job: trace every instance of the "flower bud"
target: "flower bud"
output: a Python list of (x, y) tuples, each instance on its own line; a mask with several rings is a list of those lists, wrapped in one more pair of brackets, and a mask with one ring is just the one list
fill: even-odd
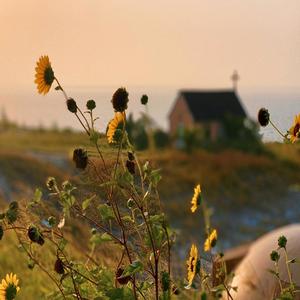
[(9, 209), (12, 210), (18, 210), (18, 202), (16, 201), (12, 201), (9, 205)]
[(270, 255), (271, 260), (275, 262), (278, 262), (280, 257), (279, 253), (276, 251), (272, 251)]
[(132, 209), (134, 205), (134, 200), (130, 198), (127, 202), (127, 207), (130, 209)]
[(47, 221), (48, 221), (50, 227), (54, 227), (56, 223), (56, 218), (54, 216), (50, 216)]
[(94, 100), (88, 100), (86, 104), (87, 109), (91, 111), (96, 108), (96, 104)]
[(258, 113), (258, 120), (260, 125), (264, 127), (268, 125), (270, 120), (270, 115), (267, 109), (263, 108), (261, 108)]
[(10, 224), (14, 223), (17, 220), (18, 216), (18, 209), (14, 207), (12, 208), (10, 208), (7, 210), (5, 215), (8, 222)]
[(27, 266), (30, 270), (34, 269), (35, 266), (35, 262), (32, 260), (30, 260), (27, 265)]
[(53, 189), (56, 185), (56, 181), (54, 177), (48, 177), (47, 182), (46, 180), (46, 185), (49, 190), (52, 191)]
[(85, 169), (87, 165), (88, 160), (87, 151), (81, 148), (78, 148), (74, 150), (73, 155), (73, 161), (75, 162), (76, 168), (81, 169)]
[(142, 95), (141, 99), (141, 103), (142, 105), (146, 105), (148, 102), (148, 96), (146, 95)]
[(278, 239), (278, 244), (279, 248), (286, 248), (287, 240), (285, 236), (280, 236)]
[(42, 234), (43, 233), (40, 233), (36, 226), (32, 225), (28, 228), (27, 236), (28, 234), (29, 239), (33, 242), (40, 244), (38, 245), (43, 245), (44, 243), (44, 238)]
[(132, 152), (128, 152), (128, 160), (133, 161), (134, 161), (135, 157), (134, 159), (134, 154)]
[(77, 106), (76, 102), (73, 98), (69, 98), (66, 102), (68, 110), (73, 113), (77, 113)]
[(114, 110), (117, 112), (124, 112), (127, 108), (127, 104), (129, 100), (128, 97), (128, 93), (124, 87), (117, 89), (113, 95), (111, 102), (112, 102)]

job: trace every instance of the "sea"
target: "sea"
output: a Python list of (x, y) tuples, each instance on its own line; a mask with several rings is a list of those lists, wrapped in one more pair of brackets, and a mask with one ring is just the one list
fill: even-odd
[[(73, 115), (67, 111), (64, 98), (61, 92), (53, 89), (46, 95), (39, 95), (36, 91), (33, 85), (31, 89), (15, 90), (8, 90), (0, 92), (0, 112), (5, 115), (11, 120), (22, 126), (52, 128), (50, 127), (81, 129), (80, 125)], [(295, 115), (300, 113), (300, 88), (242, 88), (238, 89), (237, 93), (249, 117), (256, 120), (258, 110), (262, 107), (267, 108), (271, 115), (272, 120), (281, 131), (285, 133), (290, 127), (294, 119)], [(129, 98), (128, 113), (132, 113), (136, 120), (145, 110), (145, 106), (141, 105), (140, 99), (143, 94), (147, 94), (149, 98), (148, 111), (157, 126), (168, 131), (168, 116), (178, 94), (180, 88), (176, 87), (143, 87), (129, 86), (127, 89), (129, 93)], [(96, 121), (96, 125), (100, 131), (104, 131), (108, 122), (113, 117), (113, 110), (110, 101), (113, 93), (117, 87), (69, 87), (65, 88), (68, 95), (76, 100), (78, 105), (84, 109), (86, 101), (90, 99), (95, 100), (97, 105), (94, 115), (100, 118)], [(270, 125), (265, 128), (261, 128), (260, 132), (264, 141), (282, 141), (281, 137)]]

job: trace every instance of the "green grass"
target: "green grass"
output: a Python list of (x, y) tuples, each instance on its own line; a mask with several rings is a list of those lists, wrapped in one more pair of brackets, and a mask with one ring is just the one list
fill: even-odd
[[(24, 252), (18, 246), (18, 242), (13, 232), (5, 233), (3, 238), (0, 242), (0, 278), (3, 278), (6, 274), (11, 272), (16, 274), (20, 280), (20, 286), (21, 288), (19, 293), (17, 299), (45, 299), (44, 295), (49, 293), (51, 290), (55, 289), (54, 283), (49, 279), (47, 275), (42, 272), (36, 265), (33, 270), (29, 269), (27, 265), (28, 264), (28, 260)], [(43, 253), (43, 261), (50, 265), (53, 259), (53, 255), (51, 255), (49, 248), (45, 247)]]
[(55, 153), (68, 154), (74, 147), (85, 146), (89, 146), (89, 141), (84, 133), (79, 132), (65, 131), (54, 131), (34, 130), (30, 130), (13, 129), (9, 130), (0, 132), (0, 149), (7, 150), (20, 151), (18, 152), (37, 151), (47, 153)]

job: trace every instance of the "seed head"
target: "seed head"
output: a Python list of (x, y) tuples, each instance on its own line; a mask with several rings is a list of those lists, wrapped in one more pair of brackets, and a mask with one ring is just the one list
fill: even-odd
[(286, 248), (287, 241), (286, 237), (282, 235), (282, 237), (281, 235), (278, 239), (278, 244), (279, 248)]
[(146, 95), (142, 95), (141, 99), (141, 103), (142, 105), (146, 105), (148, 102), (148, 96)]
[(127, 104), (129, 100), (128, 97), (128, 93), (124, 87), (117, 89), (113, 95), (111, 102), (112, 102), (114, 110), (117, 112), (124, 112), (127, 108)]
[(42, 234), (43, 233), (40, 233), (37, 227), (33, 225), (31, 225), (28, 229), (27, 235), (31, 241), (40, 245), (43, 245), (44, 243), (44, 238)]
[(96, 104), (94, 100), (88, 100), (86, 104), (87, 109), (91, 111), (96, 108)]
[(280, 256), (278, 252), (274, 250), (270, 253), (270, 257), (272, 261), (277, 262), (279, 261)]
[(258, 113), (258, 120), (260, 125), (264, 127), (268, 125), (270, 120), (270, 115), (267, 109), (263, 108), (261, 108)]
[(76, 102), (73, 98), (69, 98), (66, 102), (68, 110), (72, 113), (77, 113), (77, 106)]

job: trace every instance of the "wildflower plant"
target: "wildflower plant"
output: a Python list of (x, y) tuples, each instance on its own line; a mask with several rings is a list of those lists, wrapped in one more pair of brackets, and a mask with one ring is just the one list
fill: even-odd
[(200, 212), (204, 222), (205, 241), (203, 247), (198, 249), (196, 245), (192, 244), (187, 262), (187, 284), (185, 288), (189, 290), (191, 289), (196, 290), (196, 295), (201, 295), (201, 299), (213, 299), (220, 298), (224, 293), (228, 299), (232, 299), (230, 292), (233, 287), (231, 287), (231, 282), (234, 274), (228, 274), (223, 254), (213, 252), (217, 242), (218, 237), (217, 234), (217, 230), (211, 227), (211, 210), (207, 207), (206, 202), (203, 198), (200, 184), (197, 184), (194, 189), (194, 193), (191, 202), (191, 212), (194, 213)]
[[(298, 263), (299, 265), (299, 260), (295, 258), (290, 259), (288, 256), (287, 249), (288, 239), (284, 236), (280, 236), (278, 239), (278, 248), (270, 253), (270, 258), (274, 263), (274, 269), (269, 270), (270, 273), (274, 275), (278, 282), (279, 290), (274, 296), (274, 299), (295, 299), (295, 298), (299, 292), (299, 290), (294, 282), (290, 266), (292, 264)], [(281, 258), (283, 255), (285, 261), (286, 269), (288, 276), (288, 282), (284, 281), (280, 276), (278, 263)], [(280, 253), (284, 253), (281, 256)]]
[[(296, 298), (299, 293), (299, 290), (294, 281), (291, 270), (290, 265), (295, 263), (299, 264), (299, 260), (296, 258), (289, 259), (287, 249), (288, 241), (286, 237), (283, 235), (278, 238), (278, 248), (270, 253), (270, 258), (274, 263), (274, 269), (268, 270), (275, 277), (278, 282), (279, 291), (275, 291), (275, 293), (273, 296), (274, 299), (291, 300)], [(261, 108), (258, 113), (258, 121), (261, 126), (265, 127), (270, 123), (277, 132), (283, 137), (285, 142), (294, 143), (299, 141), (300, 135), (300, 114), (295, 116), (293, 124), (288, 131), (284, 134), (278, 129), (270, 119), (270, 115), (267, 109)], [(281, 259), (285, 259), (286, 270), (288, 277), (288, 282), (285, 282), (280, 276), (279, 264), (278, 264)]]
[[(82, 175), (82, 180), (61, 182), (50, 176), (45, 184), (50, 194), (45, 196), (40, 188), (36, 190), (33, 199), (19, 206), (17, 202), (11, 203), (8, 209), (2, 214), (1, 236), (10, 229), (15, 232), (23, 252), (28, 256), (28, 268), (38, 268), (45, 273), (57, 288), (49, 297), (53, 299), (168, 299), (176, 292), (172, 289), (171, 258), (171, 250), (174, 240), (174, 235), (161, 208), (158, 187), (161, 177), (159, 169), (154, 169), (149, 161), (141, 163), (126, 131), (126, 111), (129, 101), (129, 95), (126, 89), (122, 87), (113, 94), (111, 102), (114, 115), (107, 127), (105, 140), (97, 130), (97, 117), (93, 115), (97, 103), (93, 100), (88, 100), (85, 108), (81, 109), (73, 98), (69, 97), (55, 75), (48, 56), (42, 56), (37, 63), (35, 81), (39, 93), (47, 94), (55, 83), (55, 90), (62, 93), (65, 99), (67, 110), (73, 114), (84, 130), (92, 146), (88, 149), (80, 148), (74, 149), (73, 158), (75, 166)], [(74, 259), (70, 249), (75, 240), (71, 238), (70, 229), (76, 222), (80, 222), (80, 229), (90, 232), (88, 244), (82, 246), (81, 259)], [(100, 263), (101, 257), (99, 249), (105, 245), (117, 260), (108, 268)], [(41, 258), (44, 247), (49, 247), (53, 254), (52, 263), (49, 267)]]
[(271, 117), (269, 111), (265, 108), (261, 108), (258, 112), (258, 114), (257, 119), (259, 124), (263, 127), (265, 127), (270, 124), (283, 139), (286, 142), (294, 143), (298, 141), (300, 137), (300, 114), (299, 114), (295, 116), (293, 125), (291, 126), (289, 130), (287, 130), (285, 134), (275, 125), (271, 119)]

